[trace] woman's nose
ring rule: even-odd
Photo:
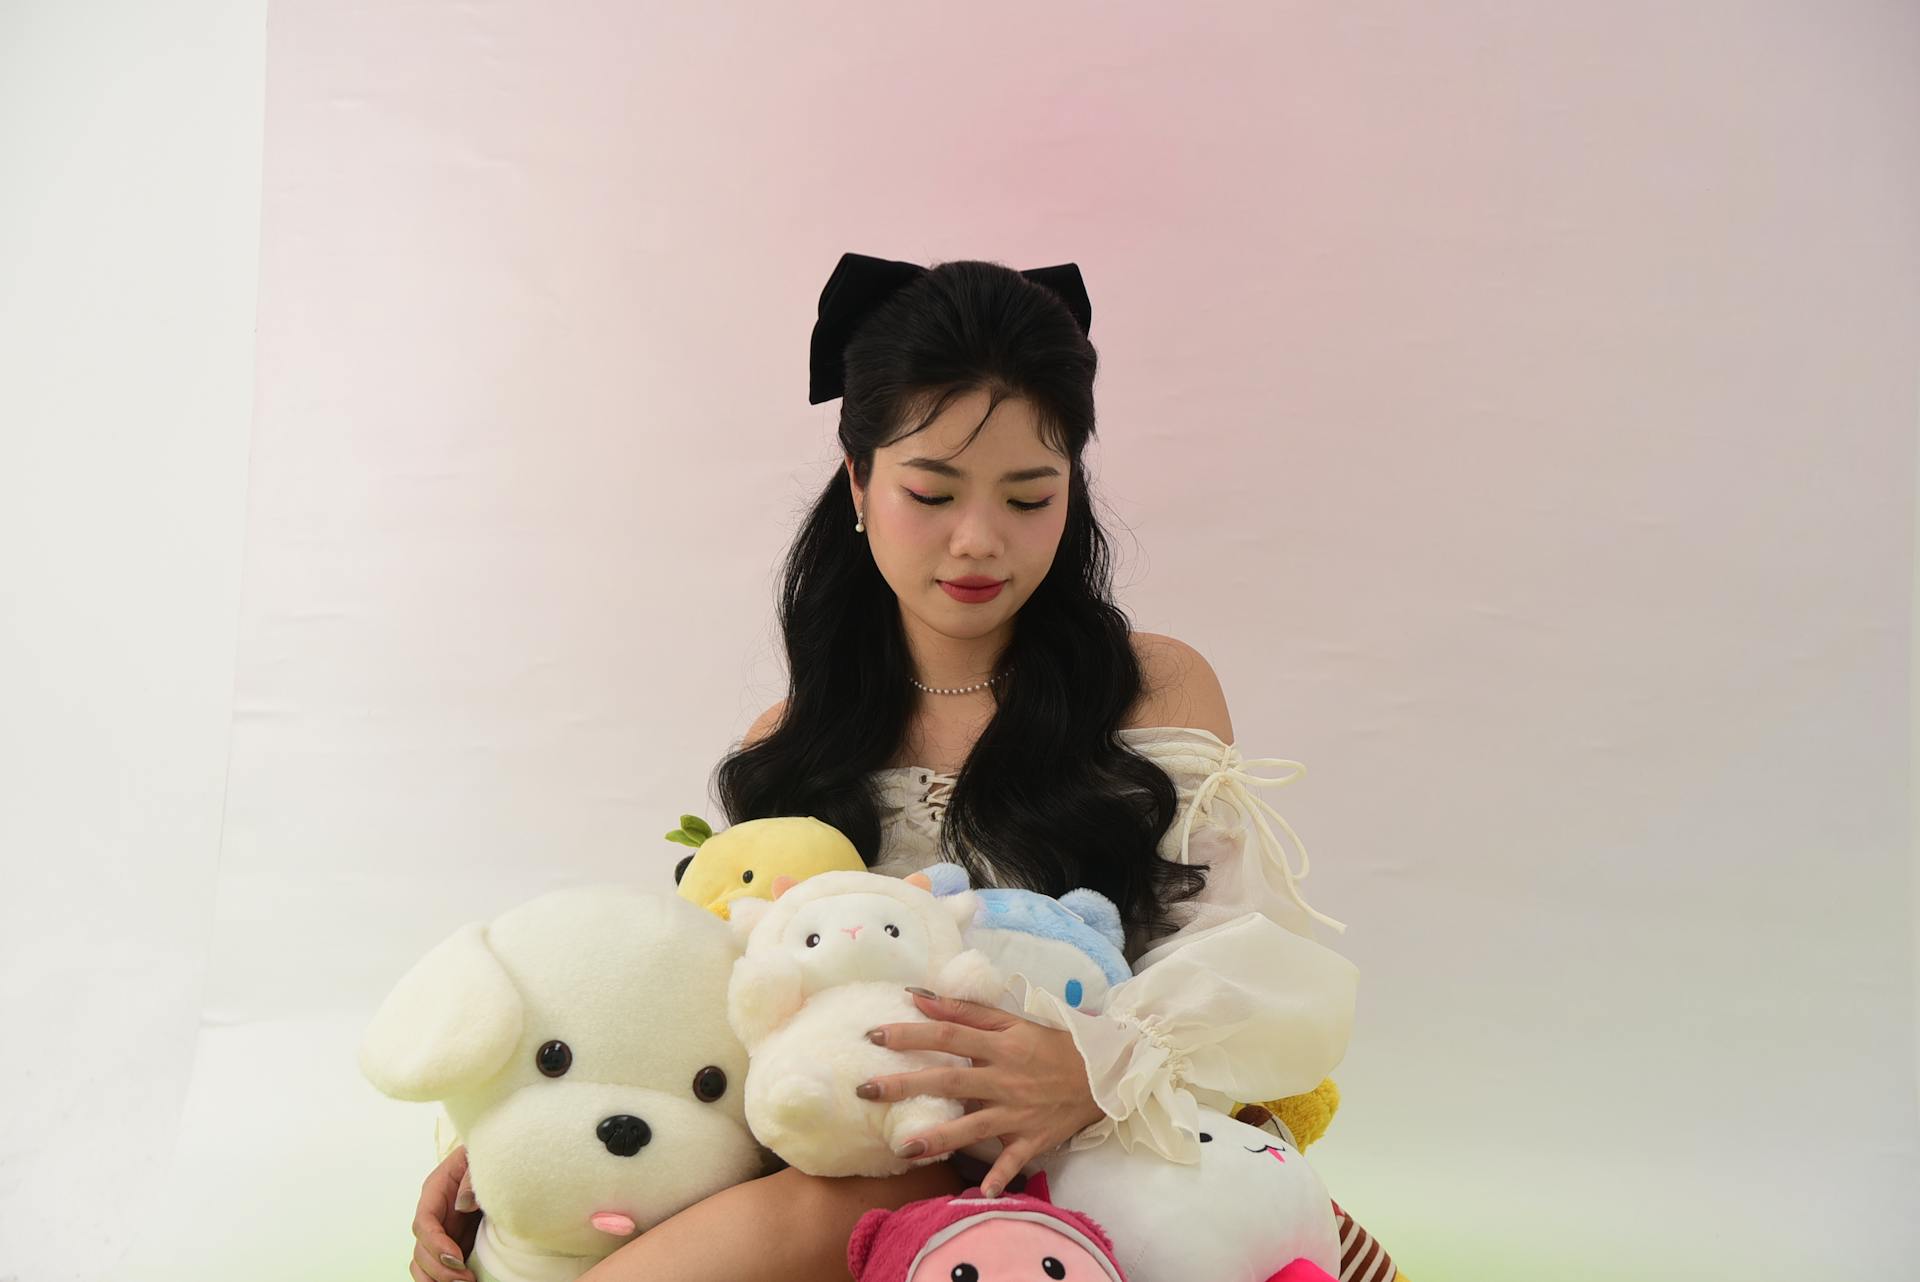
[[[992,562],[999,556],[1002,541],[997,528],[996,517],[969,510],[961,514],[950,541],[950,551],[955,559]]]

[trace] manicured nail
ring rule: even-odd
[[[874,1082],[867,1082],[857,1085],[855,1092],[857,1097],[868,1100],[876,1100],[880,1098],[880,1088]]]
[[[937,1000],[936,994],[922,987],[907,986],[906,991],[916,996],[931,1000]]]
[[[885,1045],[885,1033],[883,1029],[876,1028],[868,1031],[865,1036],[872,1043],[878,1045]]]
[[[909,1159],[917,1158],[925,1153],[927,1147],[924,1141],[917,1139],[907,1141],[897,1151],[897,1155],[902,1158]]]
[[[463,1188],[457,1195],[455,1203],[455,1210],[461,1212],[470,1212],[478,1209],[477,1200],[472,1190]]]
[[[448,1253],[439,1253],[439,1258],[442,1263],[453,1269],[465,1270],[464,1261]]]

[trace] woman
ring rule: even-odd
[[[977,1102],[963,1118],[909,1141],[903,1156],[939,1156],[992,1136],[1006,1147],[981,1183],[999,1190],[1026,1160],[1076,1138],[1146,1144],[1178,1162],[1198,1159],[1193,1099],[1270,1098],[1312,1088],[1343,1054],[1353,1002],[1351,965],[1309,938],[1311,917],[1277,837],[1246,785],[1278,782],[1245,771],[1217,677],[1196,650],[1170,637],[1132,632],[1111,597],[1110,557],[1081,458],[1094,429],[1095,354],[1077,267],[1019,273],[990,262],[952,261],[931,269],[846,254],[823,292],[814,336],[812,401],[843,396],[838,435],[846,460],[814,505],[786,560],[780,603],[791,688],[714,772],[727,820],[810,813],[841,829],[875,870],[901,876],[945,857],[966,865],[977,884],[1020,885],[1052,894],[1089,886],[1116,902],[1128,927],[1129,961],[1166,979],[1138,1009],[1075,1019],[1070,1030],[953,1000],[917,998],[930,1023],[885,1026],[887,1045],[953,1050],[973,1066],[877,1078],[862,1090],[884,1100],[922,1092]],[[589,1282],[845,1279],[845,1240],[861,1213],[959,1189],[964,1168],[946,1160],[888,1179],[822,1179],[787,1170],[722,1191],[642,1234],[584,1275]],[[462,1280],[473,1217],[454,1209],[465,1153],[457,1148],[425,1182],[415,1225],[414,1279]],[[1212,1081],[1188,1080],[1180,1039],[1200,1027],[1217,1046]],[[1225,973],[1232,984],[1182,984],[1180,976]]]

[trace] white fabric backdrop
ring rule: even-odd
[[[257,346],[241,591],[234,587],[236,438],[163,394],[80,401],[26,361],[23,505],[4,672],[31,696],[3,744],[19,786],[6,811],[8,1029],[101,1051],[112,1072],[82,1079],[15,1052],[5,1080],[43,1122],[7,1122],[0,1280],[100,1276],[111,1261],[146,1278],[399,1276],[412,1200],[431,1158],[429,1110],[378,1099],[353,1070],[357,1033],[393,979],[453,927],[564,881],[666,878],[675,816],[704,808],[709,767],[781,685],[770,590],[796,512],[833,468],[832,406],[805,406],[805,344],[819,287],[839,252],[1082,265],[1094,300],[1102,438],[1093,460],[1127,554],[1124,597],[1140,625],[1194,642],[1221,673],[1244,750],[1306,761],[1309,776],[1277,799],[1314,853],[1313,901],[1346,921],[1365,987],[1338,1120],[1313,1157],[1331,1186],[1419,1277],[1797,1276],[1810,1265],[1907,1268],[1920,1246],[1910,708],[1920,234],[1914,10],[1886,4],[1204,6],[991,6],[919,15],[884,6],[339,6],[295,0],[267,21]],[[111,1232],[97,1231],[95,1164],[129,1134],[144,1164]],[[101,771],[171,768],[194,804],[158,815]],[[86,697],[133,727],[63,756],[46,745]],[[177,626],[164,596],[191,564],[203,621],[237,598],[240,630]],[[167,703],[151,641],[177,636],[181,660],[209,676]],[[80,450],[92,438],[146,443],[110,469]],[[47,136],[40,115],[8,113],[11,147]],[[102,668],[143,698],[109,699]],[[126,426],[158,403],[155,436]]]
[[[0,0],[0,1281],[94,1282],[152,1233],[194,1065],[209,944],[235,674],[259,240],[265,0]]]

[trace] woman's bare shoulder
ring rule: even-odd
[[[1135,631],[1130,637],[1142,666],[1146,686],[1125,724],[1131,727],[1160,726],[1186,726],[1208,730],[1229,744],[1235,740],[1223,689],[1215,671],[1203,655],[1188,643],[1167,635]]]
[[[788,702],[783,698],[763,712],[750,727],[743,738],[742,747],[750,747],[771,734],[783,715]]]

